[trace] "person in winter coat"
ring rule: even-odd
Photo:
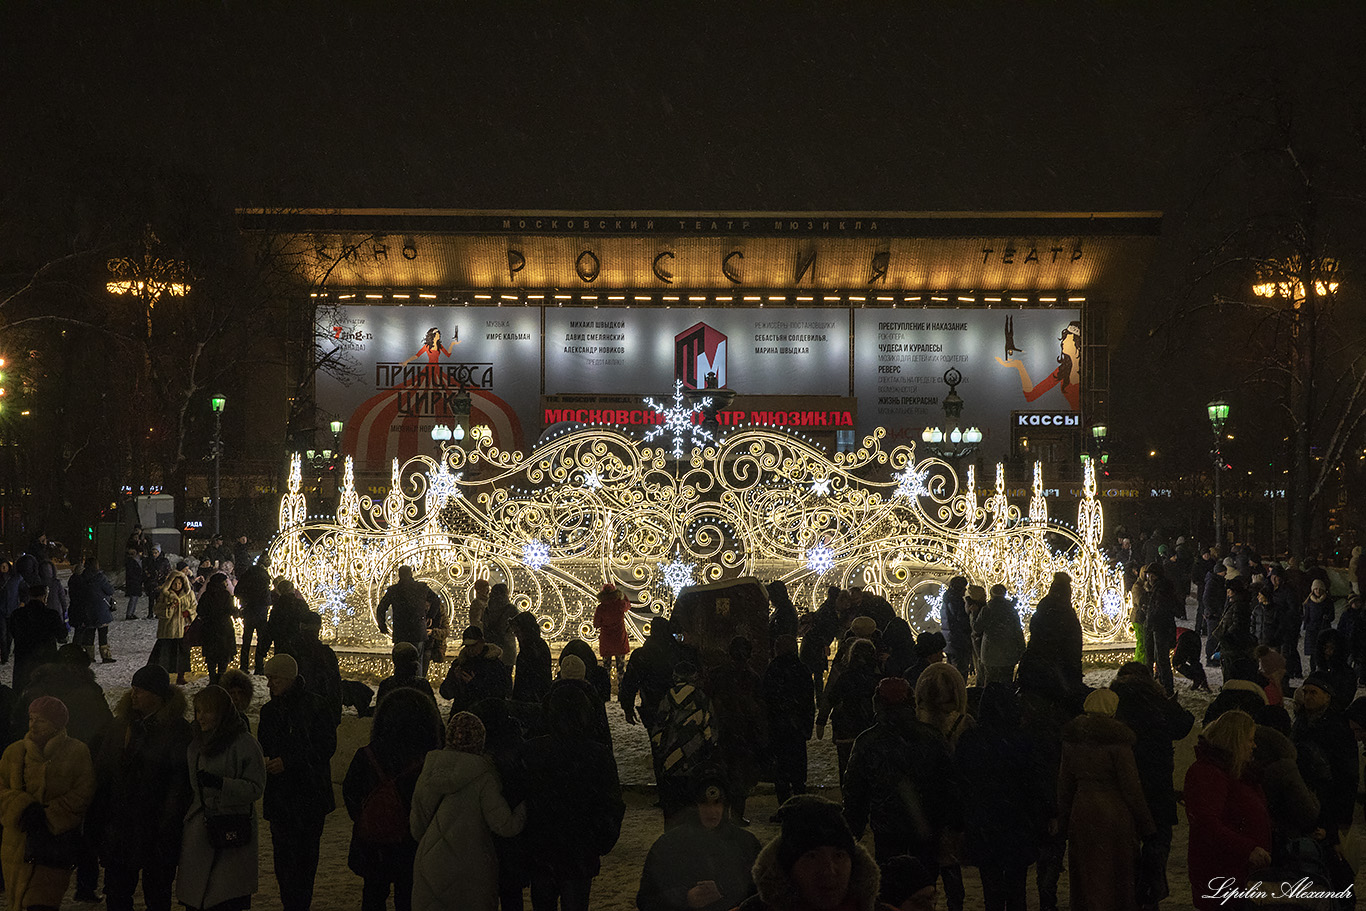
[[[88,747],[65,732],[69,715],[63,702],[51,696],[38,698],[28,706],[29,730],[24,738],[8,746],[0,757],[0,824],[4,831],[0,843],[0,860],[8,907],[18,909],[59,908],[71,878],[71,867],[39,864],[26,859],[30,838],[41,829],[44,836],[66,836],[67,849],[61,853],[74,865],[80,827],[95,792],[95,780]]]
[[[455,907],[477,911],[496,911],[499,905],[497,860],[492,835],[511,837],[522,831],[526,821],[526,805],[510,809],[502,794],[501,783],[490,759],[485,754],[485,728],[477,716],[461,711],[452,716],[446,728],[445,749],[429,751],[412,795],[409,832],[418,842],[413,870],[413,910],[434,911]]]
[[[306,689],[321,697],[335,726],[340,724],[343,702],[342,683],[338,659],[334,650],[320,640],[322,618],[311,610],[303,616],[299,625],[299,637],[295,644],[294,656]]]
[[[1309,670],[1311,675],[1320,668],[1318,657],[1315,647],[1323,630],[1331,627],[1335,614],[1333,602],[1328,593],[1328,584],[1321,579],[1316,579],[1311,585],[1309,597],[1304,600],[1302,608],[1305,649],[1310,652],[1309,659]]]
[[[1023,911],[1026,907],[1026,880],[1028,868],[1038,857],[1038,835],[1044,826],[1043,769],[1036,756],[1032,739],[1020,726],[1020,704],[1008,682],[986,684],[978,705],[977,725],[963,733],[954,752],[954,763],[962,783],[962,824],[965,835],[962,861],[980,868],[985,911]]]
[[[630,650],[629,639],[625,622],[626,615],[630,608],[630,603],[615,585],[606,582],[598,595],[598,604],[595,610],[593,624],[600,634],[598,651],[604,667],[615,666],[618,682],[624,670],[626,657]]]
[[[820,909],[856,909],[860,911],[897,911],[879,900],[879,869],[872,856],[856,842],[845,821],[840,806],[818,797],[805,795],[793,798],[778,809],[782,824],[780,833],[761,850],[752,870],[757,892],[737,907],[736,911],[816,911]]]
[[[587,911],[590,905],[591,882],[600,870],[600,857],[609,853],[617,842],[625,812],[615,760],[610,749],[583,734],[591,723],[592,706],[586,694],[574,688],[558,688],[549,695],[547,709],[548,734],[528,741],[524,750],[523,773],[527,789],[526,845],[531,865],[530,891],[533,911]]]
[[[392,647],[391,656],[394,667],[393,674],[381,680],[377,688],[376,701],[377,706],[391,693],[398,689],[405,688],[413,689],[425,695],[433,706],[436,706],[435,694],[428,679],[420,673],[420,659],[416,650],[408,642],[398,642]]]
[[[689,807],[691,774],[712,760],[715,749],[715,737],[712,707],[709,699],[698,684],[699,673],[694,665],[686,661],[677,663],[674,672],[674,681],[656,709],[654,723],[650,730],[652,756],[658,770],[659,800],[666,826],[678,823],[680,814]]]
[[[1193,907],[1201,911],[1227,908],[1223,891],[1239,888],[1271,863],[1272,832],[1265,797],[1250,766],[1256,745],[1256,722],[1245,712],[1235,710],[1224,713],[1203,731],[1196,749],[1196,760],[1188,769],[1183,787],[1189,828],[1188,863]]]
[[[312,612],[307,602],[289,579],[282,576],[275,578],[273,600],[267,623],[267,632],[275,653],[294,655],[297,650],[300,623],[306,615]]]
[[[1297,761],[1305,781],[1320,799],[1319,827],[1324,830],[1328,846],[1336,845],[1344,837],[1352,821],[1358,784],[1359,763],[1357,745],[1344,713],[1333,706],[1333,683],[1323,674],[1310,674],[1295,693],[1296,710],[1291,736],[1298,752]]]
[[[124,616],[125,620],[136,620],[138,605],[144,594],[144,574],[141,551],[131,545],[127,550],[125,561],[125,571],[124,590],[128,600]]]
[[[99,567],[98,558],[91,556],[85,559],[82,572],[69,580],[73,586],[71,612],[78,642],[87,646],[93,645],[98,634],[99,652],[102,663],[114,663],[108,639],[108,627],[112,619],[113,587]]]
[[[183,822],[192,798],[185,756],[194,732],[185,717],[188,704],[182,691],[171,684],[165,668],[148,664],[134,673],[130,690],[119,702],[107,734],[99,739],[93,758],[97,784],[95,797],[86,824],[86,835],[97,848],[101,864],[105,867],[104,890],[109,911],[132,911],[136,887],[141,875],[144,903],[150,911],[170,911],[176,868],[180,858]]]
[[[263,562],[236,566],[237,578],[234,594],[239,601],[243,625],[239,665],[245,672],[253,668],[256,676],[264,676],[264,661],[270,645],[267,628],[272,595],[269,572]],[[251,662],[253,636],[256,640],[255,663]]]
[[[1143,793],[1133,753],[1134,736],[1127,726],[1113,718],[1120,700],[1113,690],[1102,689],[1093,691],[1085,700],[1084,713],[1064,726],[1062,757],[1058,783],[1058,814],[1068,841],[1069,891],[1073,911],[1133,911],[1136,907],[1136,866],[1141,838],[1151,836],[1156,829]]]
[[[598,700],[604,704],[611,700],[611,674],[607,667],[599,662],[591,646],[583,639],[574,638],[565,643],[560,653],[561,661],[565,656],[572,655],[578,657],[585,665],[585,678],[596,693]]]
[[[512,619],[518,647],[511,697],[514,701],[540,703],[549,691],[552,682],[551,655],[549,646],[544,640],[539,620],[531,611],[521,611]]]
[[[645,861],[636,898],[637,911],[728,911],[755,893],[752,868],[761,848],[757,838],[734,823],[728,816],[724,775],[700,775],[695,784],[696,815],[689,814],[685,821],[664,833],[651,847]]]
[[[914,692],[917,716],[919,720],[931,726],[943,736],[951,751],[956,747],[959,737],[974,724],[973,719],[967,712],[966,684],[962,677],[952,665],[940,663],[929,666],[920,676],[915,685]]]
[[[618,684],[618,699],[628,724],[637,724],[637,714],[647,730],[652,728],[656,710],[672,684],[674,667],[679,657],[669,619],[663,616],[656,616],[651,620],[649,632],[643,644],[632,652]],[[639,698],[638,709],[636,704],[637,694]]]
[[[1199,634],[1189,628],[1178,628],[1175,643],[1171,657],[1173,671],[1191,680],[1191,690],[1210,692],[1208,680],[1201,658],[1201,642]]]
[[[829,665],[829,647],[839,634],[842,625],[838,607],[840,589],[835,586],[829,586],[825,600],[811,617],[810,623],[800,637],[799,658],[812,671],[816,698],[820,699]]]
[[[1006,598],[1006,587],[997,583],[990,588],[990,598],[985,605],[972,619],[973,633],[982,637],[980,649],[982,667],[979,671],[979,687],[993,682],[1012,683],[1014,676],[1014,669],[1024,651],[1025,643],[1021,622],[1013,603]]]
[[[899,676],[881,679],[870,702],[874,705],[875,723],[859,735],[853,747],[842,791],[845,800],[844,815],[853,833],[861,838],[866,826],[872,827],[878,863],[906,853],[935,863],[946,832],[962,825],[959,779],[944,740],[935,730],[917,719],[909,685]]]
[[[411,688],[399,688],[380,701],[372,723],[369,744],[355,753],[342,784],[343,800],[353,823],[347,866],[364,881],[360,911],[385,911],[392,887],[395,911],[411,911],[416,840],[412,835],[409,822],[414,791],[428,753],[441,748],[444,738],[440,716],[433,700]],[[394,647],[411,645],[402,641]]]
[[[10,614],[8,623],[13,642],[14,669],[12,686],[16,693],[22,692],[37,667],[56,660],[59,642],[64,643],[67,637],[67,627],[58,613],[48,606],[49,590],[40,583],[29,589],[27,600]]]
[[[331,758],[336,749],[336,724],[323,698],[307,690],[295,659],[286,654],[276,654],[265,664],[271,699],[261,708],[258,736],[267,774],[262,814],[271,824],[275,873],[285,911],[307,911],[311,904],[324,819],[335,807],[331,776]]]
[[[195,731],[185,756],[192,798],[183,823],[176,889],[177,900],[193,911],[242,911],[251,907],[251,897],[259,885],[259,837],[255,805],[265,790],[267,775],[260,746],[248,732],[228,693],[218,686],[208,686],[194,695]],[[217,848],[210,840],[208,819],[246,816],[248,837],[244,843]]]
[[[1148,576],[1151,586],[1145,633],[1146,639],[1147,662],[1155,667],[1157,681],[1169,697],[1174,691],[1174,684],[1170,653],[1175,644],[1177,615],[1184,615],[1184,599],[1179,596],[1169,578],[1162,572],[1160,567],[1150,566]]]
[[[1133,662],[1122,666],[1110,686],[1119,698],[1115,719],[1125,724],[1136,738],[1133,750],[1138,776],[1155,828],[1154,833],[1143,839],[1137,880],[1139,904],[1146,907],[1154,906],[1170,894],[1166,874],[1172,839],[1172,830],[1178,821],[1176,802],[1172,786],[1174,771],[1174,743],[1185,738],[1194,726],[1194,716],[1163,691],[1146,665]]]
[[[49,559],[40,559],[37,564],[37,572],[38,582],[47,585],[49,589],[49,604],[74,629],[76,624],[70,620],[71,604],[68,584],[64,586],[58,576],[55,564]],[[110,607],[112,612],[112,600]]]
[[[729,662],[712,668],[704,685],[712,704],[717,733],[717,759],[727,774],[729,782],[728,793],[731,818],[742,827],[750,824],[744,815],[747,796],[758,780],[768,752],[767,717],[761,695],[761,678],[750,665],[753,646],[748,638],[737,636],[731,640],[728,650]]]
[[[148,662],[160,665],[170,673],[176,674],[176,685],[184,686],[185,675],[190,669],[190,653],[184,642],[185,631],[196,614],[197,606],[187,578],[181,571],[172,571],[156,598],[155,611],[158,618],[157,641]]]
[[[388,615],[392,612],[393,642],[410,642],[418,650],[420,661],[425,651],[428,635],[427,616],[433,601],[440,607],[439,599],[427,584],[416,579],[411,566],[403,565],[398,568],[398,581],[385,590],[376,608],[376,621],[381,634],[389,635]]]
[[[558,672],[542,702],[542,713],[539,723],[531,726],[534,735],[545,733],[545,720],[550,697],[557,689],[568,687],[581,691],[589,701],[592,723],[583,733],[612,750],[613,745],[612,734],[606,711],[606,703],[600,699],[600,692],[588,680],[584,661],[576,655],[563,653],[559,659]]]
[[[860,734],[874,723],[872,697],[882,676],[876,664],[876,652],[871,640],[855,639],[847,652],[847,663],[841,668],[838,662],[831,673],[831,679],[821,697],[820,708],[816,721],[816,739],[823,739],[827,721],[831,726],[840,776],[842,782],[855,740]]]
[[[17,693],[10,725],[12,731],[23,732],[28,724],[27,706],[34,700],[42,696],[55,696],[67,706],[69,715],[66,733],[92,747],[112,718],[108,702],[91,669],[91,658],[83,648],[73,643],[59,647],[57,661],[39,666],[34,670],[29,683],[21,693]]]
[[[965,678],[972,672],[971,624],[965,601],[968,580],[962,576],[953,576],[941,599],[940,612],[940,627],[946,638],[945,652],[948,662],[956,667]]]
[[[1326,677],[1333,686],[1332,707],[1339,712],[1344,712],[1354,699],[1357,687],[1357,672],[1349,665],[1348,644],[1341,630],[1330,627],[1321,632],[1314,646],[1318,662],[1318,674]]]
[[[462,647],[457,657],[452,663],[439,689],[441,697],[452,701],[451,716],[465,710],[479,700],[491,697],[510,698],[513,684],[510,668],[502,659],[502,651],[498,646],[485,641],[483,631],[471,625],[462,633]]]
[[[799,619],[796,609],[791,600],[785,581],[781,579],[775,579],[765,587],[770,600],[771,612],[769,626],[769,640],[772,644],[781,635],[791,635],[795,638],[799,631]]]
[[[807,743],[813,733],[816,709],[811,671],[799,660],[796,636],[778,636],[775,642],[775,656],[765,669],[760,689],[766,715],[770,754],[776,794],[780,806],[793,795],[806,793],[808,770]]]
[[[1048,592],[1039,603],[1029,623],[1030,635],[1025,654],[1037,661],[1056,668],[1068,692],[1078,694],[1084,690],[1085,685],[1082,679],[1082,637],[1080,623],[1072,604],[1071,578],[1066,572],[1056,572]]]
[[[521,722],[512,712],[512,704],[506,699],[489,698],[472,705],[469,713],[479,718],[485,729],[485,754],[492,762],[502,785],[502,793],[510,807],[524,803],[525,791],[522,762],[525,739]],[[499,903],[502,908],[523,909],[525,904],[525,893],[530,881],[530,865],[523,834],[508,837],[494,835],[494,846],[498,862],[498,885]]]
[[[488,604],[483,615],[484,621],[483,625],[484,637],[490,645],[495,646],[500,650],[499,658],[510,670],[515,666],[516,650],[516,641],[511,622],[517,611],[510,598],[510,593],[506,583],[497,583],[490,588]]]
[[[198,602],[197,609],[201,625],[200,644],[205,663],[208,669],[208,681],[210,685],[217,684],[220,676],[236,655],[237,645],[233,621],[235,610],[234,596],[228,591],[226,574],[218,571],[209,578],[204,592]]]

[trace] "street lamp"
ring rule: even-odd
[[[1207,413],[1212,426],[1215,439],[1215,447],[1212,454],[1214,459],[1215,498],[1214,514],[1215,532],[1219,547],[1223,548],[1223,522],[1221,478],[1223,467],[1223,460],[1221,450],[1221,440],[1223,429],[1230,413],[1230,406],[1225,400],[1218,399],[1207,404]]]
[[[962,382],[962,373],[955,368],[950,368],[944,373],[943,380],[949,387],[949,392],[943,399],[942,406],[946,420],[945,428],[927,427],[922,433],[922,440],[930,450],[945,458],[961,458],[974,452],[983,439],[983,433],[975,425],[961,430],[959,422],[965,402],[956,392],[956,386]]]
[[[216,537],[220,533],[221,467],[222,442],[221,437],[221,418],[226,402],[226,397],[221,394],[211,396],[211,407],[215,420],[214,438],[212,443],[214,463],[213,522],[213,533]]]

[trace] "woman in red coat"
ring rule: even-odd
[[[1196,748],[1197,761],[1187,771],[1184,786],[1184,797],[1189,825],[1188,862],[1194,908],[1226,911],[1247,906],[1242,899],[1225,900],[1229,892],[1244,890],[1257,871],[1270,865],[1271,825],[1263,789],[1248,769],[1255,745],[1256,723],[1249,714],[1234,709],[1220,716],[1205,729]]]
[[[606,583],[598,595],[599,602],[594,615],[594,626],[599,630],[599,653],[604,667],[615,665],[618,681],[623,671],[626,656],[629,651],[629,643],[626,628],[625,617],[630,605],[622,593],[612,583]]]

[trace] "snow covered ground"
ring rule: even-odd
[[[663,827],[659,811],[655,809],[648,739],[641,725],[627,725],[615,702],[608,708],[622,783],[626,790],[627,814],[619,843],[603,863],[602,872],[593,884],[593,908],[634,909],[634,898],[646,852]],[[351,826],[344,810],[340,809],[329,816],[324,832],[314,908],[327,911],[355,908],[360,904],[361,880],[345,866]],[[127,689],[134,671],[145,663],[155,641],[156,621],[115,621],[109,629],[115,664],[94,664],[95,673],[113,706]],[[369,722],[348,709],[339,730],[339,749],[333,761],[333,778],[340,806],[340,784],[355,751],[368,741]],[[1161,906],[1172,909],[1191,908],[1186,870],[1186,829],[1184,822],[1176,828],[1169,869],[1172,897]],[[834,749],[828,739],[810,743],[810,785],[835,800],[839,799]],[[253,905],[261,911],[278,911],[281,906],[274,879],[269,831],[262,827],[261,886]],[[762,785],[746,809],[756,835],[764,842],[777,834],[777,826],[766,821],[777,808],[771,785]],[[1178,680],[1181,704],[1200,719],[1211,698],[1208,694],[1190,692],[1188,681]],[[1175,786],[1179,788],[1193,756],[1196,732],[1177,745]],[[965,872],[968,908],[981,907],[980,881],[972,869]],[[1114,674],[1113,667],[1089,671],[1086,678],[1091,687],[1108,685]],[[268,698],[264,678],[255,678],[257,691],[252,713]],[[201,674],[186,687],[190,696],[206,684]],[[1061,907],[1068,908],[1066,872],[1060,888]],[[1216,691],[1222,682],[1218,669],[1210,669],[1210,683]],[[0,682],[9,683],[12,665],[0,666]],[[1030,908],[1036,907],[1031,873]]]

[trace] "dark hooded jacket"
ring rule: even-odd
[[[511,668],[502,661],[502,651],[499,646],[481,641],[476,644],[463,647],[440,686],[439,693],[443,698],[452,700],[451,715],[463,711],[481,699],[493,697],[506,699],[511,696],[513,685]]]
[[[779,860],[782,837],[781,833],[760,851],[752,870],[757,893],[737,907],[734,911],[787,911],[801,907],[800,894],[788,871],[784,870]],[[847,900],[852,911],[897,911],[893,907],[879,901],[880,875],[876,862],[863,846],[855,844]]]
[[[175,687],[159,709],[148,717],[134,717],[131,692],[124,695],[117,706],[113,720],[92,751],[97,784],[96,794],[86,819],[86,833],[96,847],[102,864],[139,867],[150,861],[173,864],[179,860],[184,819],[192,798],[186,755],[193,731],[186,718],[187,702],[182,689]]]
[[[676,643],[671,634],[669,622],[664,618],[658,618],[652,623],[649,635],[640,647],[632,651],[618,685],[618,699],[627,718],[634,719],[636,711],[635,704],[637,693],[640,698],[640,718],[648,728],[652,725],[655,711],[673,683],[673,670],[677,660]]]
[[[1118,678],[1109,687],[1120,697],[1115,719],[1127,725],[1137,738],[1133,750],[1140,783],[1155,824],[1159,826],[1174,826],[1177,822],[1176,798],[1173,787],[1174,765],[1174,743],[1186,737],[1194,725],[1194,716],[1173,700],[1167,699],[1155,682],[1142,678]]]
[[[641,911],[726,911],[755,893],[752,867],[762,847],[754,835],[725,818],[716,829],[707,830],[691,814],[685,823],[668,830],[654,842],[646,858],[636,899],[636,907]],[[721,894],[720,900],[693,910],[687,900],[687,892],[703,880],[713,880]]]
[[[331,777],[331,759],[336,749],[336,728],[329,708],[321,697],[307,690],[302,677],[296,677],[294,684],[285,692],[270,699],[261,707],[258,734],[261,751],[267,760],[278,757],[284,760],[284,771],[268,776],[263,803],[263,815],[269,821],[290,826],[308,826],[317,824],[336,807]]]

